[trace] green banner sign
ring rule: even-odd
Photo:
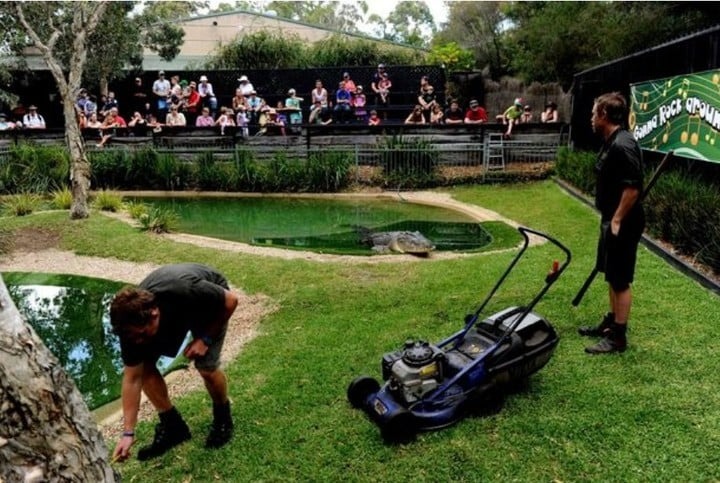
[[[720,140],[718,134],[720,130],[720,69],[674,77],[631,85],[631,104],[629,120],[629,128],[644,149],[666,152],[673,150],[676,155],[720,163]]]

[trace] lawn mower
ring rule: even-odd
[[[524,239],[522,247],[486,298],[475,312],[466,316],[464,327],[448,338],[434,345],[425,341],[408,340],[400,350],[385,354],[381,362],[383,385],[370,376],[361,376],[352,381],[347,390],[347,397],[353,407],[363,410],[380,428],[381,434],[387,442],[405,442],[411,440],[417,432],[444,428],[458,421],[470,410],[504,392],[508,387],[526,382],[528,377],[545,366],[551,357],[559,340],[557,333],[548,321],[532,310],[570,263],[571,253],[564,245],[547,235],[521,226],[519,230]],[[565,260],[561,265],[555,260],[549,273],[545,274],[545,285],[527,306],[513,306],[481,319],[481,313],[525,252],[529,244],[531,234],[546,239],[564,252]]]

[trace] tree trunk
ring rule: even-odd
[[[46,347],[31,327],[25,323],[11,299],[0,276],[0,481],[9,482],[79,481],[98,482],[110,482],[118,480],[109,463],[107,448],[78,390],[62,368],[58,360]]]
[[[91,169],[84,146],[84,142],[76,117],[75,109],[73,104],[69,102],[63,102],[63,108],[65,123],[65,136],[71,159],[70,176],[72,196],[72,203],[70,211],[70,215],[71,219],[81,219],[89,217],[88,198],[88,192],[90,185],[90,179]],[[68,93],[63,93],[63,99],[72,99],[72,96]]]

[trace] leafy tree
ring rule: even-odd
[[[299,2],[277,1],[269,2],[265,8],[265,12],[274,11],[280,17],[308,23],[339,31],[355,33],[359,31],[357,26],[363,22],[368,10],[367,2],[361,1],[354,3],[348,3],[333,1]]]
[[[419,47],[425,47],[429,38],[436,33],[437,29],[431,12],[425,1],[400,1],[393,10],[384,20],[376,14],[370,16],[369,23],[374,26],[374,32],[383,39]]]
[[[477,68],[487,68],[492,78],[497,79],[508,73],[509,65],[508,51],[504,37],[506,17],[501,10],[501,1],[475,2],[459,1],[448,3],[449,12],[448,19],[442,31],[433,38],[433,45],[440,45],[454,43],[461,48],[470,50],[474,56]]]
[[[445,44],[436,46],[431,49],[428,59],[431,63],[436,64],[444,65],[448,71],[466,71],[472,69],[476,63],[472,51],[461,48],[456,42],[450,42]]]
[[[217,54],[206,62],[207,69],[267,69],[298,68],[307,66],[304,43],[297,37],[292,37],[260,31],[243,37],[220,47]]]

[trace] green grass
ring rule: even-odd
[[[717,297],[682,275],[644,248],[640,247],[628,351],[621,355],[589,357],[581,350],[589,342],[576,335],[577,325],[597,321],[606,309],[606,287],[598,278],[578,309],[569,304],[593,265],[598,215],[549,181],[527,185],[462,187],[450,191],[459,200],[483,206],[527,226],[551,234],[572,249],[573,263],[535,309],[552,321],[562,338],[554,357],[542,371],[532,377],[528,390],[508,397],[502,410],[494,416],[467,418],[449,429],[420,435],[414,443],[398,446],[383,445],[376,426],[346,401],[345,392],[350,380],[363,373],[379,377],[381,354],[397,349],[407,337],[437,341],[459,328],[465,314],[475,309],[513,258],[513,251],[439,261],[348,265],[273,258],[223,252],[170,242],[101,216],[71,222],[60,212],[0,220],[8,228],[36,224],[61,231],[63,247],[81,254],[160,263],[198,261],[219,267],[234,285],[250,293],[265,293],[277,301],[281,309],[261,322],[261,333],[227,369],[237,433],[228,447],[207,452],[202,445],[211,417],[209,399],[202,390],[175,401],[190,425],[195,438],[161,458],[142,464],[133,459],[119,467],[126,481],[417,481],[712,481],[720,478],[720,393],[716,388],[720,361],[715,355],[720,342],[720,305]],[[530,248],[487,312],[528,301],[541,286],[557,250],[547,245]],[[137,430],[139,446],[152,440],[153,423],[142,423]]]

